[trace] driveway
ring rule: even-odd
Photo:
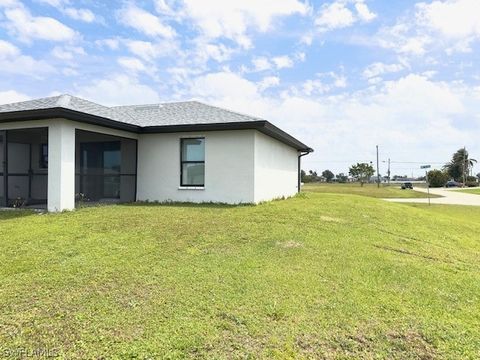
[[[480,206],[480,195],[464,193],[457,191],[462,189],[454,188],[450,189],[440,188],[431,188],[429,193],[433,194],[443,196],[439,198],[432,198],[430,203],[434,204],[463,205],[476,206]],[[399,199],[394,198],[392,199],[386,199],[384,200],[394,202],[413,203],[428,203],[428,199],[416,198],[407,198]],[[415,188],[415,192],[416,191],[427,193],[427,189],[421,188]]]

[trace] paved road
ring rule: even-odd
[[[433,188],[435,189],[430,189],[430,193],[442,196],[441,198],[432,198],[431,201],[432,204],[440,204],[459,205],[480,206],[480,195],[464,193],[457,191],[461,189],[452,188],[454,189],[437,188]],[[413,203],[428,203],[428,199],[416,198],[400,198],[396,199],[385,199],[385,200],[394,202]],[[426,193],[428,189],[418,188],[414,190]]]

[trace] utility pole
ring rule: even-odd
[[[428,204],[431,205],[430,194],[430,185],[428,175],[428,169],[432,168],[431,167],[431,165],[424,165],[419,168],[424,169],[425,169],[425,173],[427,189],[428,197]]]
[[[466,148],[464,145],[463,162],[463,183],[462,187],[465,187],[466,181],[466,175],[465,177],[466,169]]]
[[[391,161],[389,157],[388,160],[388,173],[387,171],[388,177],[388,184],[390,185],[391,169]]]
[[[380,146],[376,145],[376,150],[377,166],[377,186],[379,189],[380,185],[380,181],[379,164],[379,147]]]
[[[388,161],[384,161],[384,160],[381,162],[386,163],[384,162],[388,163],[387,177],[388,185],[390,185],[391,175],[391,160],[392,159],[388,158]]]

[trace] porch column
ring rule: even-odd
[[[75,129],[72,123],[65,120],[60,120],[49,126],[48,141],[48,198],[47,205],[48,211],[53,212],[68,210],[73,210],[75,207]]]

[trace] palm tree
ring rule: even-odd
[[[450,176],[456,181],[463,181],[467,178],[471,168],[473,167],[477,160],[470,158],[468,152],[464,147],[455,152],[452,157],[452,160],[444,166],[444,168]]]

